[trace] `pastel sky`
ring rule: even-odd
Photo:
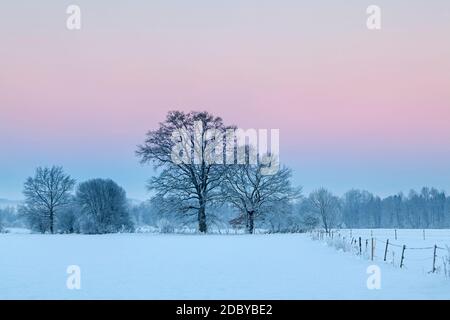
[[[95,177],[110,177],[124,187],[131,198],[146,199],[145,182],[154,172],[151,166],[141,166],[134,154],[137,145],[143,142],[146,130],[155,128],[169,110],[207,110],[242,128],[280,128],[281,160],[295,170],[295,183],[302,185],[307,192],[323,185],[340,194],[351,188],[360,188],[384,195],[427,185],[450,191],[450,4],[448,0],[360,1],[238,0],[216,1],[205,0],[51,1],[16,0],[0,4],[0,198],[20,199],[24,180],[33,173],[36,166],[58,164],[79,181]],[[66,7],[71,4],[80,5],[82,14],[82,28],[79,32],[66,30]],[[366,8],[372,4],[380,5],[382,12],[382,30],[370,32],[366,27]]]

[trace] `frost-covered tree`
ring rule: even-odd
[[[282,201],[280,202],[275,202],[265,214],[259,219],[258,224],[261,228],[271,233],[289,233],[300,232],[305,229],[302,223],[301,217],[296,209],[297,205],[294,201]]]
[[[166,196],[156,195],[150,199],[150,216],[149,218],[153,221],[153,225],[166,233],[170,230],[174,231],[177,228],[181,228],[185,226],[191,225],[196,219],[189,215],[180,215],[180,205],[179,201],[176,197],[172,196]]]
[[[69,204],[61,208],[57,217],[56,225],[58,233],[80,233],[80,221],[82,217],[80,208],[77,204],[73,196]]]
[[[138,204],[135,204],[129,203],[130,211],[130,216],[134,225],[137,226],[149,226],[147,225],[155,226],[156,222],[154,218],[152,207],[150,201],[145,201]]]
[[[25,224],[24,221],[23,217],[19,214],[18,213],[17,207],[13,206],[7,206],[1,209],[0,207],[0,219],[2,222],[4,228],[9,227],[22,228],[26,226],[26,222]]]
[[[178,111],[170,111],[164,122],[160,123],[158,129],[149,131],[143,145],[138,146],[137,155],[141,159],[141,163],[150,163],[161,170],[160,174],[149,181],[148,188],[160,197],[175,197],[178,201],[178,211],[189,215],[193,210],[198,223],[198,231],[207,232],[207,215],[206,210],[208,203],[214,200],[219,195],[217,191],[223,176],[226,166],[209,161],[212,150],[223,144],[223,140],[217,139],[215,135],[211,136],[207,134],[213,132],[220,135],[224,133],[226,129],[221,118],[213,116],[207,112],[194,112],[186,113]]]
[[[258,160],[256,164],[249,163],[248,159],[242,164],[237,164],[231,165],[226,173],[224,182],[222,185],[222,194],[225,200],[233,204],[240,212],[245,222],[247,233],[253,233],[255,219],[265,217],[263,216],[270,212],[280,211],[281,207],[290,201],[300,196],[301,189],[297,189],[293,188],[290,182],[292,173],[290,169],[283,167],[279,168],[275,173],[269,174],[264,173],[264,167],[280,167],[273,162],[278,161],[276,157],[271,155],[262,155],[267,158],[263,162]]]
[[[399,194],[387,197],[388,198],[383,199],[382,204],[382,208],[383,212],[382,213],[385,218],[385,223],[391,227],[396,228],[401,228],[406,227],[405,224],[406,220],[404,218],[404,196],[401,192]]]
[[[50,168],[37,167],[34,177],[30,177],[25,181],[23,193],[25,197],[25,203],[21,210],[22,214],[26,217],[32,227],[36,227],[41,232],[49,231],[54,234],[56,216],[61,208],[68,204],[70,200],[70,192],[73,188],[75,184],[75,180],[68,175],[64,173],[63,168],[58,166],[54,166]]]
[[[339,198],[335,196],[329,191],[324,188],[320,188],[310,194],[308,199],[309,205],[310,210],[316,214],[317,214],[321,221],[326,232],[335,226],[338,221],[339,216],[340,202]]]
[[[423,187],[420,191],[411,190],[407,197],[402,193],[395,194],[382,199],[366,191],[355,190],[351,190],[345,194],[342,200],[342,218],[345,226],[351,228],[444,228],[450,226],[450,198],[446,196],[445,192],[432,188]]]
[[[344,194],[343,198],[342,213],[343,222],[346,227],[351,228],[369,227],[374,228],[379,228],[381,225],[381,202],[380,198],[367,191],[353,189]]]
[[[301,230],[310,230],[314,229],[320,225],[321,225],[321,221],[318,216],[318,215],[311,211],[310,208],[309,199],[302,197],[295,205],[295,215],[298,221]]]
[[[110,233],[122,231],[131,231],[132,227],[125,190],[119,186],[113,181],[109,179],[93,179],[82,183],[78,187],[76,194],[76,201],[80,208],[82,215],[80,223],[80,227],[83,233]]]

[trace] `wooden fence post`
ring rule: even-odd
[[[432,273],[435,273],[436,269],[436,264],[435,266],[436,261],[436,257],[437,245],[435,245],[434,248],[433,260],[433,264]]]
[[[384,261],[386,261],[387,257],[388,247],[389,243],[389,239],[387,239],[386,242],[384,257]]]
[[[359,255],[362,255],[362,248],[361,237],[359,237]]]
[[[395,229],[395,240],[397,240],[397,229]]]
[[[404,259],[404,255],[406,247],[406,245],[403,245],[401,260],[400,264],[400,268],[402,268],[404,264],[403,265]]]
[[[371,238],[371,259],[373,262],[374,256],[374,238]]]

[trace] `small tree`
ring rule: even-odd
[[[80,207],[82,213],[82,217],[80,222],[83,233],[111,233],[124,230],[128,231],[132,230],[132,225],[129,213],[125,190],[109,179],[93,179],[82,183],[78,187],[76,194],[76,201]]]
[[[295,189],[290,185],[291,170],[285,167],[281,168],[276,172],[271,174],[264,174],[264,168],[267,166],[279,167],[273,163],[278,160],[273,156],[265,155],[270,161],[264,161],[264,165],[260,160],[256,164],[252,164],[247,161],[243,164],[237,164],[230,166],[229,170],[227,171],[225,181],[222,186],[222,193],[225,201],[232,203],[245,217],[246,229],[248,233],[253,233],[255,218],[261,217],[269,211],[277,210],[281,204],[286,203],[300,196],[302,189]]]
[[[309,206],[311,211],[319,216],[322,222],[324,228],[327,233],[332,226],[333,226],[337,219],[339,211],[340,205],[339,199],[330,192],[323,188],[321,188],[312,192],[309,197]]]
[[[75,180],[65,174],[62,167],[54,166],[50,168],[37,167],[34,177],[29,177],[24,185],[25,204],[22,208],[22,212],[27,218],[29,222],[32,226],[38,226],[39,231],[44,232],[49,230],[52,233],[54,233],[55,219],[59,209],[68,204],[70,200],[69,195],[75,184]]]

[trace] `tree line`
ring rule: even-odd
[[[425,187],[418,191],[411,190],[408,195],[400,193],[382,198],[364,190],[352,189],[340,197],[325,188],[320,188],[298,198],[294,201],[275,202],[255,217],[254,222],[255,226],[263,232],[274,233],[285,233],[302,232],[314,229],[320,228],[328,232],[332,229],[347,228],[450,228],[450,196],[434,188]],[[172,232],[176,229],[182,230],[187,226],[192,226],[196,221],[188,215],[178,214],[176,210],[176,199],[167,198],[166,200],[156,197],[135,206],[132,211],[132,218],[136,225],[149,225],[162,232]],[[233,204],[228,203],[224,205],[209,205],[208,210],[208,225],[217,230],[224,230],[235,229],[246,230],[248,221]]]
[[[110,179],[92,179],[76,185],[76,181],[63,171],[63,167],[37,168],[34,176],[28,178],[24,184],[25,202],[18,208],[19,216],[26,221],[31,229],[45,233],[94,233],[129,232],[142,225],[152,226],[161,232],[172,232],[176,229],[195,228],[204,234],[212,227],[218,229],[237,228],[252,234],[257,228],[272,232],[297,232],[320,227],[328,231],[332,228],[435,228],[450,227],[450,199],[444,192],[424,187],[420,192],[412,191],[406,196],[401,193],[381,199],[367,191],[351,190],[339,197],[323,187],[303,196],[301,187],[291,184],[292,170],[279,164],[276,155],[270,152],[262,153],[249,144],[241,145],[234,140],[231,148],[217,137],[224,136],[231,130],[236,130],[235,125],[226,125],[221,118],[206,112],[192,112],[170,111],[157,128],[147,133],[144,143],[137,147],[136,155],[142,164],[152,164],[156,172],[148,181],[147,188],[153,196],[149,200],[137,205],[130,204],[123,188]],[[231,155],[243,155],[244,161],[239,161],[239,156],[225,165],[225,159]],[[11,218],[11,213],[4,210],[0,214],[4,221]],[[266,173],[268,167],[277,168],[275,172]],[[181,157],[185,161],[177,161]]]
[[[341,220],[344,225],[349,228],[446,228],[450,227],[450,197],[446,195],[444,191],[440,191],[434,188],[423,187],[420,191],[412,190],[407,195],[400,193],[383,198],[374,195],[367,191],[353,190],[346,193],[341,201]]]

